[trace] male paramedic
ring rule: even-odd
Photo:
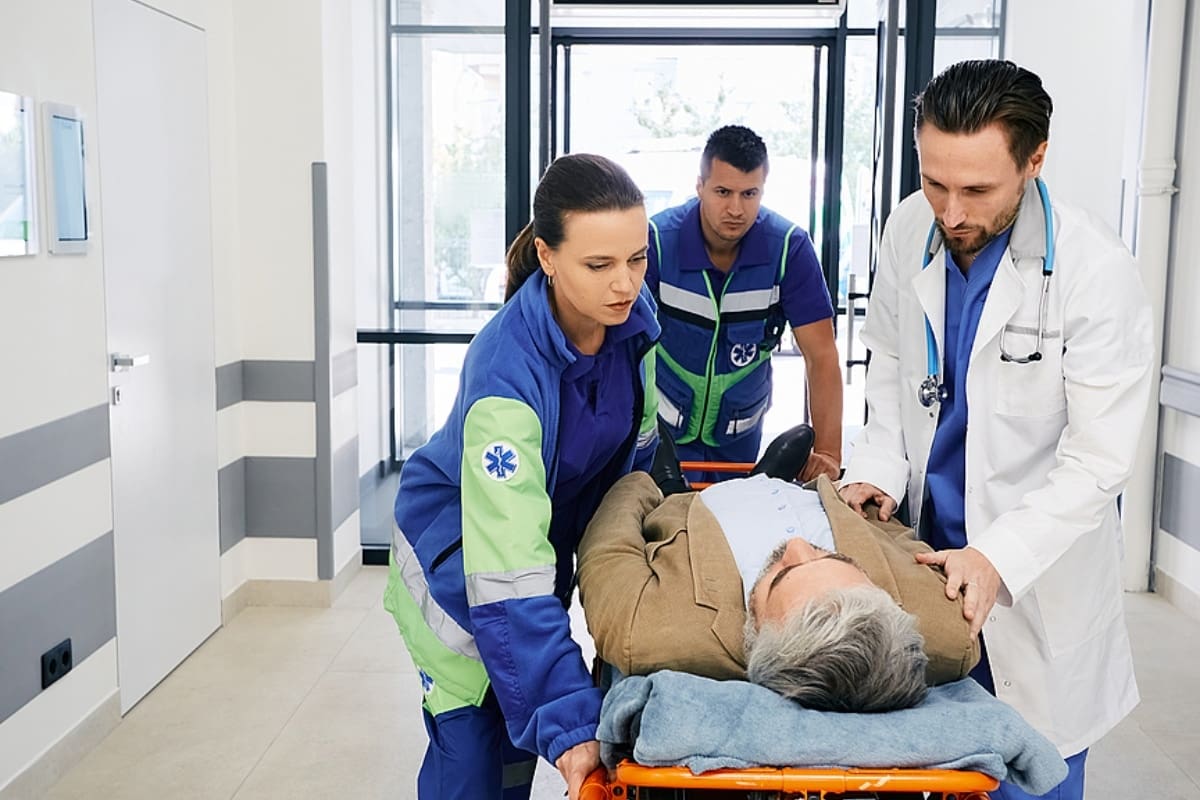
[[[772,387],[770,357],[788,322],[804,359],[811,397],[809,405],[816,438],[813,454],[799,476],[806,481],[822,473],[836,479],[841,469],[842,385],[828,290],[808,233],[760,205],[769,166],[766,147],[761,138],[744,126],[730,125],[712,132],[702,153],[696,198],[657,214],[650,220],[650,246],[646,283],[658,301],[662,336],[657,347],[658,409],[685,461],[754,462],[759,454],[763,417],[771,403]],[[729,475],[690,475],[710,482]]]
[[[1121,531],[1117,499],[1130,474],[1147,400],[1153,349],[1149,308],[1131,256],[1118,238],[1089,214],[1057,201],[1039,177],[1046,155],[1052,103],[1038,76],[1007,61],[959,62],[932,79],[915,103],[915,130],[923,189],[902,201],[885,224],[863,338],[871,352],[866,391],[870,419],[854,445],[840,491],[852,508],[877,501],[884,519],[906,498],[911,522],[936,551],[916,559],[945,568],[947,595],[964,594],[964,614],[982,638],[984,656],[973,675],[1052,741],[1067,759],[1071,774],[1047,797],[1082,799],[1086,751],[1138,703],[1120,586]],[[1029,796],[1005,783],[995,796],[1009,800]]]

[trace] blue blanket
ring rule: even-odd
[[[1066,778],[1068,768],[1054,746],[1012,709],[969,679],[931,689],[925,701],[915,708],[881,714],[852,714],[809,710],[763,687],[741,681],[719,681],[674,671],[661,671],[648,676],[633,676],[618,681],[605,696],[598,733],[604,762],[610,767],[625,757],[647,766],[685,765],[695,773],[716,769],[769,765],[787,767],[939,768],[977,771],[1013,783],[1036,796],[1045,793]]]

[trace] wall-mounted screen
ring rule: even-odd
[[[0,256],[23,256],[38,252],[38,235],[35,168],[34,104],[31,98],[11,93],[0,91]]]
[[[84,123],[78,108],[52,103],[44,103],[47,174],[47,198],[49,251],[56,254],[85,252],[87,248],[88,228],[85,174]]]

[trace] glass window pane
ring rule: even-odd
[[[462,25],[485,26],[505,25],[505,3],[498,0],[390,0],[391,22],[395,25]]]
[[[872,154],[874,139],[877,47],[874,37],[855,37],[847,39],[844,105],[844,122],[842,130],[843,164],[840,225],[840,271],[837,304],[844,307],[850,274],[856,275],[860,291],[865,290],[869,266],[869,243],[872,193]]]
[[[847,0],[846,12],[848,28],[876,28],[879,20],[879,0]]]
[[[999,8],[1000,0],[937,0],[936,24],[937,28],[992,28],[998,26],[1000,21]]]
[[[994,58],[998,56],[998,38],[990,36],[939,36],[936,40],[934,51],[934,74],[955,63],[965,60]]]
[[[814,59],[812,46],[755,46],[749,59],[745,47],[665,45],[578,45],[572,48],[570,142],[571,152],[595,152],[612,158],[628,169],[645,194],[650,215],[694,196],[701,151],[710,132],[721,125],[736,123],[750,126],[765,140],[770,157],[770,174],[764,195],[765,205],[805,227],[809,225],[810,145],[813,118],[812,93]],[[763,80],[763,75],[788,75],[786,82]]]
[[[452,408],[467,347],[461,344],[435,344],[431,345],[400,345],[396,347],[395,378],[394,396],[396,400],[395,414],[396,448],[397,457],[402,460],[407,459],[414,449],[424,444],[444,424]]]
[[[394,193],[396,213],[394,235],[399,301],[480,301],[495,294],[496,274],[502,271],[505,242],[504,221],[505,179],[504,138],[504,40],[502,36],[399,36],[394,38]]]

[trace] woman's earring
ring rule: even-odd
[[[554,278],[553,274],[547,274],[547,281],[550,288],[554,288]]]

